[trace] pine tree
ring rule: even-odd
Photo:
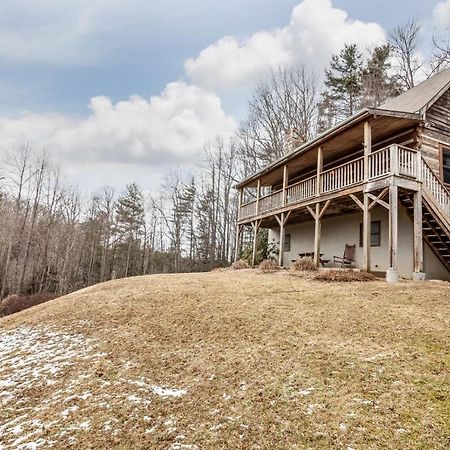
[[[359,50],[357,44],[346,44],[338,55],[332,55],[330,67],[325,73],[325,84],[327,91],[322,96],[323,100],[330,104],[327,109],[335,115],[331,121],[334,124],[352,115],[360,109],[360,105],[362,88],[362,74],[363,62],[362,55]]]
[[[125,193],[118,199],[116,208],[115,219],[115,225],[114,230],[119,239],[126,246],[126,260],[124,276],[130,275],[130,269],[134,248],[139,246],[139,242],[144,226],[144,204],[142,192],[136,183],[127,184]]]
[[[373,49],[369,60],[362,74],[363,96],[362,105],[367,107],[372,106],[378,106],[391,97],[395,97],[401,93],[400,78],[396,75],[389,76],[389,72],[391,68],[390,58],[392,51],[390,44],[388,44],[378,46]]]

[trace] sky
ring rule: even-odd
[[[301,62],[321,73],[333,53],[337,53],[346,42],[357,42],[363,49],[384,42],[389,30],[415,16],[421,23],[425,33],[442,32],[450,23],[450,0],[275,0],[126,0],[1,0],[0,8],[0,163],[5,154],[27,144],[38,150],[45,149],[63,168],[71,181],[86,193],[108,184],[120,191],[128,182],[137,181],[144,190],[156,191],[164,174],[175,168],[193,172],[201,163],[201,151],[205,144],[217,136],[227,137],[233,134],[244,116],[252,86],[272,68]]]

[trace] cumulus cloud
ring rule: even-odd
[[[436,5],[433,11],[433,19],[435,23],[438,28],[448,28],[450,25],[450,0],[446,0],[448,1],[441,2]]]
[[[138,96],[113,104],[109,98],[103,96],[92,98],[89,105],[90,113],[86,118],[76,119],[60,114],[43,114],[27,113],[15,118],[0,117],[0,141],[3,149],[12,149],[26,142],[40,148],[44,147],[64,160],[140,163],[156,166],[171,163],[191,163],[207,141],[217,136],[228,136],[233,132],[236,126],[234,119],[224,113],[220,100],[217,96],[198,87],[181,82],[174,82],[168,84],[162,93],[147,100]]]
[[[385,41],[385,33],[381,25],[351,19],[346,11],[333,7],[331,0],[304,0],[292,10],[290,23],[285,27],[266,32],[259,32],[245,39],[228,36],[202,50],[196,58],[188,59],[185,63],[186,74],[198,85],[214,89],[247,85],[255,81],[266,71],[272,67],[282,66],[299,61],[320,68],[328,63],[331,54],[339,51],[345,43],[357,42],[362,49]]]

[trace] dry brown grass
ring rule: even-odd
[[[0,320],[0,335],[23,326],[33,330],[42,325],[57,332],[80,333],[95,344],[95,352],[105,352],[104,356],[80,357],[54,377],[57,384],[24,391],[19,404],[0,408],[0,424],[19,417],[26,407],[33,418],[49,425],[32,439],[56,440],[58,448],[67,448],[71,438],[74,448],[164,449],[179,448],[175,444],[196,445],[198,449],[328,449],[332,448],[379,449],[448,448],[450,406],[449,393],[450,341],[450,284],[404,282],[391,285],[381,282],[351,283],[326,284],[288,276],[261,275],[254,271],[228,271],[205,274],[162,275],[116,280],[80,291]],[[138,380],[142,377],[157,385],[186,389],[186,394],[178,398],[164,398],[136,391],[146,402],[132,402],[129,380]],[[67,404],[79,407],[63,420],[60,406],[44,409],[44,401],[69,387],[78,397]],[[90,421],[90,430],[70,429],[70,424],[86,421]],[[9,434],[0,435],[0,441],[12,438]],[[93,396],[86,399],[81,394],[89,391]],[[67,434],[58,435],[63,427]],[[112,429],[104,426],[110,420]]]

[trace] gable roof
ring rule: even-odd
[[[388,100],[377,108],[382,110],[409,113],[422,113],[445,91],[450,87],[450,67],[438,73],[414,87],[403,93],[397,97]]]
[[[366,108],[360,111],[307,142],[302,144],[290,152],[265,167],[259,171],[245,178],[235,185],[235,188],[240,188],[286,163],[300,154],[318,146],[332,136],[341,132],[350,127],[371,117],[384,116],[401,118],[418,122],[423,118],[422,114],[450,87],[450,68],[443,70],[397,97],[388,100],[380,106],[372,108]]]

